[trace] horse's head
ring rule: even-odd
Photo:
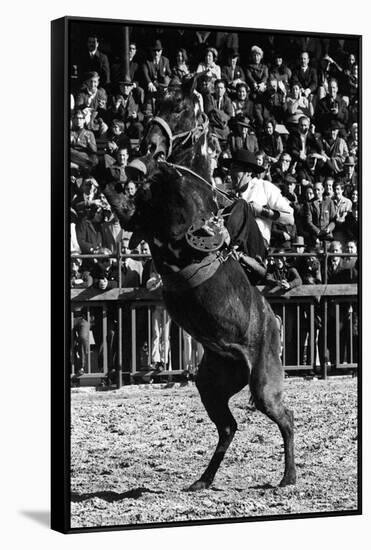
[[[162,99],[157,102],[155,115],[148,123],[144,137],[141,144],[141,150],[144,157],[157,160],[166,159],[173,162],[186,165],[202,175],[207,177],[207,164],[206,137],[208,125],[208,119],[200,110],[198,99],[194,93],[197,76],[189,79],[180,86],[172,90]]]

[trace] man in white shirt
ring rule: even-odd
[[[255,258],[265,259],[270,242],[272,221],[278,221],[284,224],[294,224],[293,210],[287,199],[283,197],[279,188],[270,182],[255,176],[265,170],[263,167],[258,165],[254,154],[246,150],[236,150],[231,159],[224,159],[223,164],[230,167],[231,176],[235,193],[241,200],[237,201],[233,207],[227,225],[228,231],[230,232],[232,245],[241,250],[240,259],[245,264],[250,266],[253,271],[259,273],[259,262],[255,262]]]

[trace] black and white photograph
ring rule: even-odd
[[[65,30],[68,93],[64,93],[64,127],[68,129],[65,174],[68,290],[67,371],[69,455],[67,459],[68,530],[150,527],[360,513],[359,422],[360,344],[360,305],[358,301],[361,182],[360,82],[362,69],[360,36],[138,22],[69,18],[52,23]]]

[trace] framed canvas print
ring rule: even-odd
[[[361,386],[359,272],[361,177],[361,36],[296,32],[67,17],[52,22],[52,225],[53,229],[52,456],[52,528],[64,532],[140,528],[361,514],[360,405]]]

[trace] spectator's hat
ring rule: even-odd
[[[344,128],[344,125],[338,121],[336,120],[331,120],[330,125],[330,130],[339,129],[339,130]]]
[[[297,236],[295,240],[291,244],[292,247],[305,247],[304,237],[302,236]]]
[[[297,184],[297,181],[295,177],[290,174],[289,174],[287,175],[286,175],[283,181],[284,184],[288,185]]]
[[[265,171],[264,167],[257,164],[256,158],[254,154],[247,150],[239,149],[233,153],[231,158],[227,158],[222,160],[222,165],[228,168],[230,168],[232,165],[240,167],[246,171],[251,171],[255,173],[261,173]]]
[[[255,45],[251,47],[251,53],[255,53],[253,52],[259,53],[262,57],[264,54],[263,50],[259,47],[259,46]]]
[[[243,127],[249,128],[251,123],[250,119],[246,116],[241,115],[237,115],[235,119],[236,124]]]
[[[125,168],[125,171],[129,179],[133,180],[137,180],[141,177],[147,175],[147,168],[143,161],[138,158],[134,158]]]
[[[228,54],[230,58],[234,58],[239,57],[239,52],[237,48],[229,48]]]
[[[131,78],[125,78],[119,81],[119,85],[128,85],[126,86],[131,85],[129,86],[133,85],[133,82],[129,79]]]
[[[354,156],[347,156],[344,163],[344,166],[355,166],[356,164]]]
[[[162,44],[160,40],[156,40],[152,47],[152,51],[159,51],[163,49]]]

